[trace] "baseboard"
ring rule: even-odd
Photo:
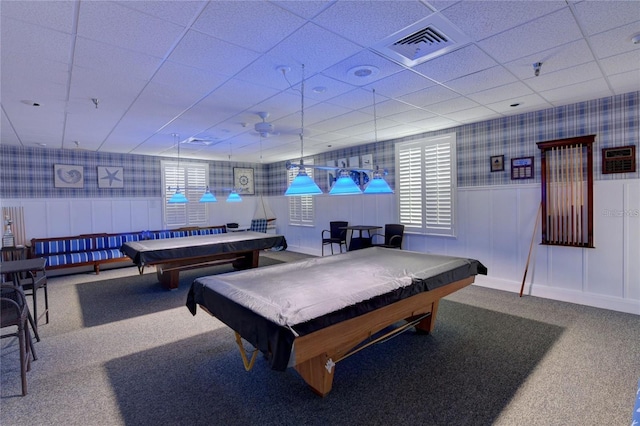
[[[589,306],[632,314],[640,315],[640,301],[582,292],[566,289],[556,288],[543,285],[527,283],[525,286],[524,295],[534,296],[549,299]],[[479,275],[476,278],[475,285],[509,292],[520,293],[521,282],[514,281]]]

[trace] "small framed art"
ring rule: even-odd
[[[490,159],[490,171],[493,172],[504,171],[504,155],[497,155],[495,156],[491,156]]]
[[[98,184],[98,188],[124,188],[123,175],[123,167],[111,167],[97,166]]]
[[[67,165],[54,164],[54,188],[84,188],[84,175],[83,166]]]
[[[234,187],[239,194],[244,195],[254,195],[255,191],[254,182],[254,168],[248,168],[234,167],[233,171],[234,177]]]

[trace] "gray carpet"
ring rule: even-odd
[[[312,393],[295,371],[274,372],[260,356],[251,372],[245,372],[231,330],[201,310],[194,318],[184,305],[189,284],[197,276],[228,272],[227,266],[182,273],[179,290],[166,291],[157,283],[153,269],[141,277],[133,267],[50,279],[51,323],[40,327],[42,341],[35,344],[39,357],[28,374],[29,395],[21,397],[16,339],[2,339],[0,419],[1,425],[259,425],[456,425],[629,425],[640,371],[640,317],[626,314],[492,290],[473,286],[453,294],[441,303],[434,334],[426,336],[409,333],[366,349],[337,364],[332,393],[323,399]],[[261,254],[261,266],[305,257],[291,252]]]

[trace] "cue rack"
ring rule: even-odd
[[[593,235],[593,157],[592,146],[595,141],[595,135],[536,143],[541,151],[541,181],[542,239],[541,244],[577,247],[594,248]]]

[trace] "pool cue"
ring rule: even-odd
[[[539,208],[536,215],[535,220],[534,228],[529,251],[527,259],[523,278],[520,291],[519,296],[522,297],[529,265],[531,254],[536,233],[537,229],[538,221],[538,217],[541,215],[542,203],[540,203]]]
[[[566,180],[566,174],[565,170],[563,166],[563,162],[566,156],[565,153],[565,146],[560,147],[560,156],[559,167],[561,183],[560,192],[560,200],[561,204],[560,221],[561,224],[560,229],[560,242],[564,244],[566,239],[565,220],[566,199],[565,192],[567,183]]]
[[[555,188],[554,183],[556,177],[555,168],[555,153],[552,147],[551,149],[551,155],[549,155],[549,173],[551,176],[549,180],[549,187],[547,188],[549,192],[549,206],[551,211],[549,213],[549,220],[551,223],[551,231],[549,234],[549,242],[553,242],[555,239],[556,222],[554,218],[555,214],[556,196],[554,189]]]
[[[571,185],[571,181],[569,179],[569,148],[563,145],[562,150],[562,156],[564,160],[564,166],[563,171],[565,183],[562,189],[562,214],[563,242],[569,244],[569,185]]]
[[[580,145],[579,165],[580,171],[580,183],[579,181],[580,195],[580,241],[581,245],[584,241],[583,233],[584,219],[584,205],[583,190],[584,192],[583,183],[583,162],[582,155],[583,147]]]

